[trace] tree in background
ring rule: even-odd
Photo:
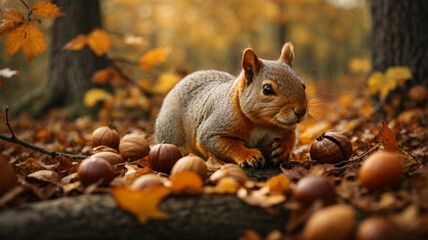
[[[90,80],[94,72],[107,66],[107,61],[102,57],[98,57],[88,48],[78,51],[63,51],[64,45],[72,39],[82,33],[86,34],[92,31],[94,28],[101,27],[101,21],[99,1],[95,0],[90,1],[82,0],[66,1],[68,0],[57,0],[53,2],[67,15],[55,19],[52,30],[52,41],[50,51],[50,55],[48,77],[45,84],[18,103],[16,107],[12,108],[17,113],[26,110],[31,106],[33,116],[41,116],[53,107],[68,106],[70,115],[73,115],[84,109],[82,103],[84,92],[93,84]]]

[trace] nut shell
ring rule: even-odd
[[[110,152],[114,153],[119,154],[119,152],[117,150],[110,147],[103,145],[99,145],[101,146],[94,147],[92,150],[92,154],[94,154],[102,152]]]
[[[146,174],[139,177],[134,181],[130,187],[131,189],[138,190],[143,190],[149,188],[153,186],[163,185],[166,181],[167,183],[167,178],[163,177],[153,174]]]
[[[102,185],[108,185],[114,177],[114,173],[112,167],[109,162],[101,158],[89,157],[82,161],[78,169],[78,177],[82,184],[85,186],[98,182],[101,179],[103,179]]]
[[[124,160],[119,154],[111,152],[100,152],[90,156],[93,158],[100,158],[105,160],[111,164],[113,166],[120,163],[124,163],[125,162]]]
[[[398,158],[395,154],[388,152],[379,151],[372,154],[363,162],[359,171],[359,179],[362,185],[370,190],[374,190],[386,187],[391,187],[396,186],[400,184],[403,177],[404,173],[403,167]]]
[[[181,158],[176,162],[171,171],[171,177],[172,177],[177,174],[184,171],[192,171],[196,173],[200,176],[202,180],[206,179],[207,175],[207,167],[204,160],[201,158],[193,154],[189,155]]]
[[[152,170],[168,173],[170,173],[174,165],[182,156],[180,151],[175,145],[166,143],[161,143],[154,146],[153,147],[150,151],[150,152],[148,156],[148,161],[150,166]]]
[[[344,135],[340,133],[334,132],[327,132],[322,134],[310,148],[310,155],[311,159],[319,162],[326,163],[337,163],[350,158],[352,154],[352,145],[348,138]]]
[[[232,178],[233,179],[240,185],[244,185],[247,180],[247,177],[243,170],[238,165],[232,164],[225,164],[219,169],[211,175],[209,179],[211,183],[216,184],[222,179],[228,177]]]
[[[355,212],[352,207],[347,205],[339,204],[338,205],[334,205],[319,210],[312,215],[308,220],[304,228],[303,233],[303,238],[306,240],[343,240],[352,239],[352,237],[356,223],[356,216]]]
[[[102,145],[110,147],[114,149],[117,149],[119,145],[120,140],[120,136],[116,130],[106,126],[105,126],[97,128],[93,131],[92,136],[91,143],[92,141],[92,146],[95,147]]]
[[[309,205],[317,199],[321,199],[325,205],[329,205],[335,203],[336,193],[334,187],[326,177],[318,176],[308,176],[303,178],[298,182],[296,187],[293,191],[293,195],[297,200],[305,205]]]
[[[127,161],[134,161],[138,159],[142,158],[148,155],[150,150],[149,145],[146,139],[142,136],[138,134],[131,133],[124,136],[120,141],[119,148],[119,152],[122,157]]]
[[[356,237],[357,240],[380,240],[385,239],[392,240],[396,240],[400,239],[400,235],[398,231],[386,220],[380,217],[370,217],[361,222],[357,230]]]

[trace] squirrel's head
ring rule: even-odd
[[[282,128],[288,128],[295,127],[296,124],[306,119],[308,102],[305,92],[305,84],[295,72],[292,68],[292,63],[294,56],[293,45],[289,42],[284,44],[279,59],[274,61],[260,59],[252,49],[245,49],[242,62],[243,68],[243,73],[240,77],[240,85],[239,104],[242,111],[250,120],[256,123],[272,125]]]

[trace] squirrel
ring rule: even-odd
[[[188,75],[175,85],[165,98],[162,105],[155,124],[155,141],[158,143],[163,141],[185,148],[188,152],[196,154],[207,159],[211,157],[227,162],[236,163],[243,167],[251,167],[255,168],[264,167],[269,159],[273,165],[288,162],[296,140],[297,125],[307,117],[308,101],[305,92],[305,84],[292,68],[292,63],[294,56],[294,46],[289,41],[283,45],[279,60],[265,60],[258,57],[252,48],[245,48],[242,59],[242,70],[238,78],[226,72],[214,70],[206,70],[198,71]]]

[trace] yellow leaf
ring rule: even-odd
[[[380,100],[384,100],[387,96],[390,91],[395,89],[398,85],[403,85],[407,80],[412,78],[412,74],[409,67],[403,67],[397,66],[399,67],[391,67],[386,70],[385,75],[380,72],[376,72],[371,75],[368,81],[368,87],[370,94],[374,94],[379,93]]]
[[[84,105],[89,108],[94,106],[94,105],[100,101],[108,101],[113,99],[113,95],[108,92],[102,89],[98,88],[91,88],[93,89],[89,89],[85,94],[84,99]]]
[[[87,43],[93,52],[98,56],[102,56],[110,51],[110,38],[108,34],[103,30],[99,28],[96,28],[98,29],[94,29],[88,36],[87,39]]]
[[[122,187],[117,188],[112,190],[112,195],[119,207],[137,216],[138,219],[141,224],[145,224],[150,219],[167,219],[168,215],[164,212],[160,210],[158,206],[162,199],[166,197],[170,192],[170,190],[162,186],[156,186],[143,190],[133,190]]]
[[[44,34],[37,28],[31,25],[27,25],[26,38],[23,45],[23,52],[26,56],[27,60],[30,62],[34,59],[35,55],[40,52],[46,53],[46,43],[44,38]]]
[[[194,193],[198,193],[202,190],[203,184],[202,180],[199,176],[199,175],[194,172],[190,171],[184,171],[177,174],[172,177],[171,181],[171,185],[170,189],[174,192]]]
[[[1,36],[8,33],[25,23],[25,20],[23,14],[19,11],[15,9],[10,9],[3,12],[5,18],[1,20],[0,25],[0,36]]]
[[[34,5],[33,10],[32,12],[37,15],[49,18],[54,18],[65,15],[65,13],[61,12],[58,6],[48,1],[41,1]]]
[[[170,54],[171,50],[170,48],[156,48],[151,50],[150,50],[144,55],[140,58],[140,66],[143,70],[147,71],[160,64],[164,62],[168,56]]]
[[[280,174],[278,175],[273,177],[267,182],[267,186],[271,194],[285,194],[289,192],[290,190],[290,181],[284,174]]]
[[[86,46],[87,42],[87,36],[84,34],[79,34],[78,36],[70,40],[67,44],[63,46],[62,50],[70,50],[75,51],[80,50],[84,47]]]
[[[164,94],[168,93],[175,85],[177,83],[181,80],[181,77],[179,75],[172,73],[162,73],[158,78],[152,90],[155,92],[159,93]]]

